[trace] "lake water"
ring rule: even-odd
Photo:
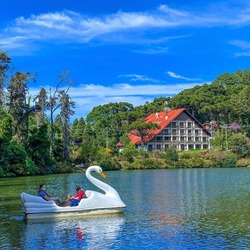
[[[105,181],[117,190],[127,207],[123,214],[78,218],[37,220],[24,221],[19,193],[23,191],[33,194],[37,193],[38,185],[44,182],[47,186],[47,192],[52,196],[66,197],[68,193],[74,193],[74,188],[77,183],[85,189],[96,189],[85,177],[84,173],[0,179],[0,249],[108,249],[250,249],[250,169],[245,167],[240,169],[190,169],[168,170],[120,171],[106,172],[107,177]]]

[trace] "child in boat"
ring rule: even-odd
[[[73,196],[69,194],[66,201],[63,202],[59,205],[64,207],[67,206],[77,206],[82,198],[86,198],[86,195],[83,189],[78,185],[76,187],[76,191],[77,193]]]
[[[82,198],[86,198],[85,192],[81,189],[81,187],[77,185],[76,188],[76,192],[77,192],[74,196],[70,195],[68,195],[68,200],[70,200],[70,206],[77,206]]]
[[[44,200],[48,201],[52,200],[57,204],[61,203],[60,202],[60,198],[50,198],[50,197],[45,190],[45,186],[46,185],[42,184],[39,186],[38,195],[38,196],[42,197]]]

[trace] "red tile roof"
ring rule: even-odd
[[[182,108],[181,109],[171,110],[167,112],[160,112],[154,113],[148,116],[144,121],[144,123],[150,123],[148,122],[157,123],[159,127],[159,128],[152,130],[150,134],[145,138],[145,142],[149,142],[152,139],[158,134],[172,121],[186,109]],[[128,135],[130,139],[133,144],[137,144],[141,142],[141,138],[135,135],[136,134],[129,133]]]

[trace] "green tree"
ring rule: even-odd
[[[175,149],[172,147],[171,147],[167,149],[165,155],[167,163],[171,163],[170,164],[178,161],[179,160],[179,156],[176,150],[177,149]]]
[[[95,161],[96,160],[98,164],[99,165],[105,170],[111,170],[112,168],[112,150],[108,148],[100,148],[97,152]]]
[[[10,157],[9,158],[9,173],[13,175],[31,175],[36,173],[36,167],[34,163],[28,156],[23,146],[17,142],[13,141],[9,146]]]
[[[134,135],[140,138],[140,142],[142,146],[142,149],[144,149],[144,145],[147,140],[153,136],[153,131],[154,129],[159,128],[158,124],[150,122],[149,123],[145,123],[136,121],[137,122],[135,122],[128,126],[128,129],[132,135]]]
[[[250,97],[249,99],[250,93],[250,85],[246,86],[244,86],[244,87],[238,94],[237,92],[232,95],[230,100],[232,109],[232,117],[234,118],[234,122],[240,123],[242,128],[242,130],[246,132],[249,137],[250,135]]]
[[[9,172],[10,167],[9,163],[11,156],[11,152],[9,149],[9,145],[12,138],[12,119],[11,115],[6,112],[3,108],[4,107],[0,106],[0,177],[3,176],[7,175]]]
[[[73,142],[73,144],[76,144],[78,135],[77,134],[77,130],[78,120],[77,118],[75,119],[74,120],[71,126],[71,138]]]
[[[6,52],[0,51],[0,105],[4,104],[3,103],[4,95],[4,91],[5,83],[4,85],[7,76],[7,72],[9,68],[9,64],[11,63],[11,59],[7,54]]]
[[[215,132],[213,137],[212,137],[210,141],[211,145],[214,150],[226,150],[226,143],[227,145],[226,141],[225,143],[226,137],[225,129],[218,131]]]
[[[70,136],[70,126],[69,121],[70,123],[70,118],[74,113],[73,109],[75,106],[75,102],[73,102],[69,96],[66,91],[62,90],[60,93],[61,96],[60,101],[61,110],[60,115],[62,119],[63,127],[63,159],[64,161],[68,161],[69,159],[69,154]]]
[[[79,120],[75,119],[72,126],[72,134],[71,132],[73,142],[78,145],[80,145],[82,143],[82,139],[84,132],[85,127],[85,123],[84,118],[81,117]]]
[[[124,132],[127,125],[127,118],[126,114],[133,110],[133,105],[125,102],[118,103],[111,103],[101,106],[94,107],[92,111],[86,118],[86,124],[90,124],[96,136],[95,138],[100,147],[109,148],[115,148],[116,143],[118,142],[120,137]]]
[[[54,134],[54,145],[52,153],[52,155],[55,160],[60,162],[61,161],[64,159],[64,155],[63,140],[63,123],[62,119],[60,115],[57,115],[55,119],[55,122],[53,122]]]
[[[67,83],[68,85],[68,87],[66,91],[63,91],[67,94],[68,91],[71,85],[71,79],[69,79],[69,77],[70,71],[69,73],[68,71],[58,75],[59,79],[59,80],[54,90],[50,89],[48,98],[47,105],[49,110],[50,130],[50,151],[52,155],[54,151],[55,153],[54,145],[55,147],[55,135],[54,120],[54,116],[59,107],[60,107],[61,103],[60,101],[62,90],[59,89],[63,83]]]
[[[86,165],[88,165],[95,159],[96,153],[99,149],[100,147],[97,143],[96,139],[96,135],[91,125],[87,124],[86,124],[82,140],[82,143],[80,147],[79,152],[80,157],[79,158],[80,162],[82,162]]]
[[[7,141],[9,142],[12,138],[12,119],[11,115],[6,112],[3,108],[4,107],[0,106],[0,140],[3,141]]]
[[[134,144],[130,142],[130,143],[127,144],[121,152],[120,155],[122,160],[128,161],[128,162],[132,163],[135,159],[138,154],[138,150],[136,150],[136,148]]]
[[[29,137],[28,143],[27,152],[29,156],[36,165],[37,167],[37,173],[40,174],[45,174],[52,173],[54,169],[55,162],[51,159],[50,152],[50,141],[48,137],[48,124],[44,124],[37,128],[32,129],[31,134]]]
[[[10,82],[7,88],[8,92],[8,101],[7,105],[9,109],[8,110],[8,111],[11,115],[13,118],[12,127],[13,125],[13,132],[17,140],[24,145],[27,139],[28,133],[28,127],[29,113],[30,113],[28,100],[27,95],[28,88],[27,87],[28,82],[29,82],[34,79],[34,75],[33,77],[29,72],[25,74],[20,72],[17,72],[11,77]]]
[[[234,133],[229,137],[228,141],[229,149],[239,157],[243,158],[246,157],[250,157],[250,140],[245,134],[239,133]]]
[[[38,119],[37,123],[38,127],[44,124],[46,116],[46,113],[45,113],[48,108],[48,96],[46,90],[43,88],[42,87],[39,93],[34,99],[37,109]]]

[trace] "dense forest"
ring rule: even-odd
[[[28,86],[31,81],[36,81],[36,73],[14,71],[11,66],[13,62],[6,52],[0,52],[0,176],[13,176],[68,172],[75,170],[77,165],[86,167],[91,164],[99,164],[105,169],[131,169],[181,167],[201,167],[250,166],[250,70],[239,70],[233,74],[225,73],[217,77],[212,83],[187,89],[172,97],[165,97],[157,98],[152,102],[148,102],[143,105],[135,107],[128,102],[111,103],[95,107],[85,118],[75,119],[71,125],[71,119],[74,114],[75,103],[68,94],[72,83],[68,72],[59,75],[57,86],[53,89],[45,90],[43,87],[33,100],[30,96]],[[177,152],[171,148],[165,152],[139,152],[129,142],[127,135],[128,131],[138,126],[150,113],[164,111],[167,103],[170,109],[185,108],[202,123],[209,122],[214,122],[221,125],[214,134],[212,139],[213,150],[209,152]],[[121,155],[116,146],[118,141],[123,141],[125,147]]]

